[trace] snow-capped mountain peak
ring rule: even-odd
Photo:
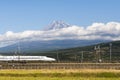
[[[54,21],[46,27],[45,30],[54,30],[64,28],[72,26],[62,21]]]

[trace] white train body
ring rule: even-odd
[[[0,61],[56,61],[54,60],[56,59],[52,58],[45,56],[0,56]]]

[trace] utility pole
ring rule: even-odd
[[[57,50],[57,62],[59,62],[59,54]]]
[[[111,63],[112,55],[112,43],[108,44],[110,45],[110,61]]]
[[[95,54],[96,59],[96,62],[101,62],[101,54],[100,45],[96,46],[98,47],[95,46],[95,50],[96,54],[95,52],[96,56]]]
[[[76,52],[74,56],[75,62],[77,62],[77,54]]]
[[[20,43],[18,41],[18,56],[20,53]]]
[[[101,49],[100,45],[98,46],[99,54],[98,52],[99,56],[98,54],[99,58],[98,61],[101,62],[102,61],[101,56]]]
[[[18,42],[18,55],[17,53],[18,57],[18,60],[20,60],[20,52],[21,54],[20,49],[20,42]]]
[[[95,59],[96,61],[94,62],[97,62],[97,47],[96,46],[94,47],[95,53]]]
[[[84,52],[82,50],[81,55],[81,63],[83,63],[83,54]]]

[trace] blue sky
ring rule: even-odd
[[[54,20],[62,20],[68,23],[81,26],[87,26],[92,24],[93,23],[97,22],[101,22],[105,23],[113,21],[115,22],[119,22],[120,20],[120,0],[0,0],[0,34],[2,34],[8,31],[19,32],[21,32],[27,30],[40,30],[42,29]]]

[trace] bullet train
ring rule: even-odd
[[[1,56],[0,54],[0,61],[56,61],[56,59],[50,57],[44,56]]]

